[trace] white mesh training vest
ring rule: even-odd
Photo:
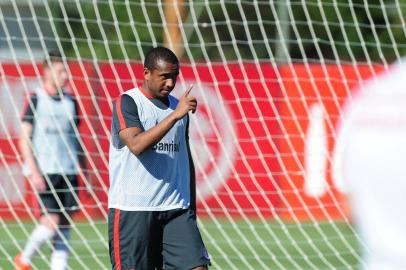
[[[176,123],[161,140],[155,145],[138,156],[135,156],[126,145],[119,149],[113,145],[111,138],[110,142],[109,165],[110,183],[108,208],[115,208],[130,211],[162,211],[181,208],[188,208],[190,203],[190,177],[188,153],[185,137],[187,118],[186,116]],[[145,131],[153,127],[169,115],[175,109],[178,102],[175,97],[169,95],[169,108],[165,109],[160,109],[144,96],[138,88],[126,91],[125,93],[134,99],[138,109],[139,118]],[[112,134],[112,136],[118,136],[118,134]]]
[[[78,141],[73,127],[75,123],[76,110],[74,102],[68,94],[64,94],[61,100],[55,100],[39,88],[36,92],[37,96],[37,105],[34,114],[35,118],[32,137],[33,152],[39,167],[42,174],[78,174]]]

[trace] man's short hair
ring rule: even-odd
[[[61,53],[58,51],[50,51],[45,58],[43,62],[43,67],[48,67],[50,63],[51,64],[57,62],[63,62],[63,58]]]
[[[179,66],[179,61],[177,57],[170,49],[163,47],[156,47],[152,49],[151,49],[147,54],[144,61],[144,68],[147,68],[148,70],[152,70],[156,68],[157,67],[157,63],[161,60],[166,61],[164,62],[175,64]]]

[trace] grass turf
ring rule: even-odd
[[[359,251],[357,238],[349,226],[343,223],[325,223],[283,224],[270,220],[265,223],[258,220],[252,220],[248,222],[241,220],[231,223],[220,218],[214,222],[208,219],[201,219],[199,225],[206,245],[212,258],[212,269],[356,269],[359,259]],[[69,263],[70,269],[87,269],[91,270],[106,269],[111,269],[109,260],[106,222],[96,220],[94,224],[76,222],[71,241],[73,250]],[[8,223],[0,220],[0,270],[12,270],[12,261],[14,256],[25,243],[27,233],[30,233],[34,225],[30,223]],[[45,247],[39,255],[35,256],[33,269],[49,269],[50,247]]]

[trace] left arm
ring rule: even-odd
[[[82,146],[82,141],[80,137],[80,133],[76,134],[76,139],[78,143],[77,155],[78,157],[79,164],[83,171],[86,171],[86,156],[84,150]],[[72,99],[74,103],[75,111],[74,119],[73,119],[76,126],[77,130],[79,130],[79,126],[81,122],[80,120],[80,116],[79,109],[78,101],[73,97]]]

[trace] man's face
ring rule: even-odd
[[[144,76],[147,87],[149,91],[154,97],[159,98],[163,98],[167,97],[174,88],[176,84],[177,77],[179,73],[179,65],[166,62],[162,60],[158,60],[155,69],[151,70],[144,68]]]
[[[65,87],[68,81],[68,74],[63,63],[61,62],[54,62],[49,65],[51,66],[46,66],[44,70],[44,78],[45,82],[51,82],[55,87],[59,89]]]

